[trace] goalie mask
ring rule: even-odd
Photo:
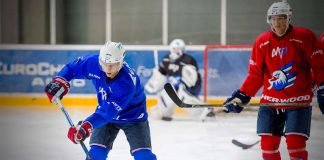
[[[124,57],[125,55],[125,51],[123,46],[122,43],[118,42],[106,42],[100,49],[99,57],[99,61],[100,67],[103,72],[105,72],[108,77],[113,78],[118,73],[122,66]]]
[[[267,22],[271,27],[272,31],[275,33],[279,36],[281,36],[285,34],[285,33],[288,29],[291,22],[292,16],[292,10],[290,6],[287,2],[274,2],[269,8],[267,12]],[[273,16],[281,16],[285,18],[281,18],[283,20],[287,21],[286,22],[286,27],[284,31],[280,32],[279,31],[275,29],[273,22],[274,20],[275,22],[275,18],[272,17],[275,17]],[[280,20],[280,19],[280,17],[279,18],[279,19],[277,18],[277,21]]]
[[[175,61],[176,60],[180,57],[181,57],[185,50],[185,42],[181,39],[174,39],[170,44],[170,54],[169,56],[171,61]]]

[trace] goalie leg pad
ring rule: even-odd
[[[264,160],[281,160],[281,158],[279,150],[280,141],[281,137],[279,136],[261,135],[261,143],[262,155]]]
[[[307,160],[308,154],[307,150],[306,149],[306,140],[307,138],[303,136],[299,135],[295,135],[291,134],[292,135],[286,135],[286,141],[288,150],[290,157],[290,159]]]
[[[106,160],[109,152],[110,151],[106,148],[101,146],[93,145],[92,145],[89,152],[90,155],[93,160]],[[88,159],[89,158],[85,159],[88,160]]]
[[[135,160],[157,160],[156,155],[154,153],[153,154],[151,150],[147,149],[142,149],[140,150],[139,150],[133,153],[133,155]]]
[[[151,116],[156,119],[162,119],[162,117],[167,117],[171,118],[174,113],[174,109],[175,111],[176,106],[172,100],[170,98],[165,91],[165,89],[158,94],[158,101],[157,105],[152,108],[151,112]]]

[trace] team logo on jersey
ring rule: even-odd
[[[174,72],[178,71],[180,67],[178,66],[180,65],[175,64],[171,64],[173,63],[169,64],[168,69]]]
[[[283,66],[278,70],[274,71],[272,74],[272,78],[267,81],[271,84],[270,85],[267,89],[269,90],[272,88],[273,88],[278,91],[287,88],[291,87],[295,82],[296,78],[297,72],[295,72],[291,73],[292,67],[294,63],[295,62],[291,62]]]
[[[276,56],[279,56],[281,59],[285,54],[286,56],[287,51],[287,47],[282,48],[276,47],[278,48],[273,48],[272,53],[272,58]]]
[[[105,88],[99,87],[99,92],[101,95],[101,99],[103,100],[107,100],[107,94],[105,90],[103,89]]]

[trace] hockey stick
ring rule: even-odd
[[[239,140],[233,139],[232,142],[233,144],[239,147],[240,147],[245,150],[246,149],[248,149],[254,146],[260,142],[260,140],[258,140],[255,142],[251,144],[247,144],[237,141]]]
[[[75,127],[75,126],[72,121],[69,115],[65,109],[65,108],[62,103],[60,99],[61,98],[55,97],[53,100],[54,103],[58,105],[56,106],[59,106],[61,110],[64,114],[70,126],[71,127]],[[86,146],[83,142],[84,141],[80,141],[80,144],[86,155],[88,159],[88,160],[92,160],[92,159]]]
[[[164,86],[164,88],[168,95],[176,105],[177,105],[181,108],[194,108],[211,107],[223,107],[223,104],[189,104],[185,103],[181,100],[180,99],[170,83],[166,83]],[[247,104],[246,106],[254,107],[265,106],[277,106],[277,107],[281,106],[285,107],[286,106],[310,106],[319,105],[316,103],[254,103],[252,104]]]

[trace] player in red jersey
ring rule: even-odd
[[[292,12],[290,5],[286,2],[275,2],[269,7],[267,15],[267,22],[272,29],[261,34],[256,38],[249,63],[249,68],[247,77],[239,90],[235,91],[224,103],[224,111],[238,113],[242,111],[244,105],[249,103],[251,97],[255,95],[259,89],[263,86],[263,90],[260,103],[282,103],[306,103],[311,102],[313,94],[312,89],[312,81],[318,85],[317,97],[321,111],[324,115],[324,53],[319,41],[314,33],[308,29],[299,27],[291,26]],[[311,116],[312,108],[307,106],[303,107],[284,107],[280,108],[260,106],[258,113],[257,128],[257,132],[261,137],[261,143],[262,155],[264,160],[281,160],[279,148],[281,136],[285,136],[287,147],[291,160],[307,160],[308,154],[306,147],[306,142],[310,134]],[[312,71],[314,75],[312,80]]]

